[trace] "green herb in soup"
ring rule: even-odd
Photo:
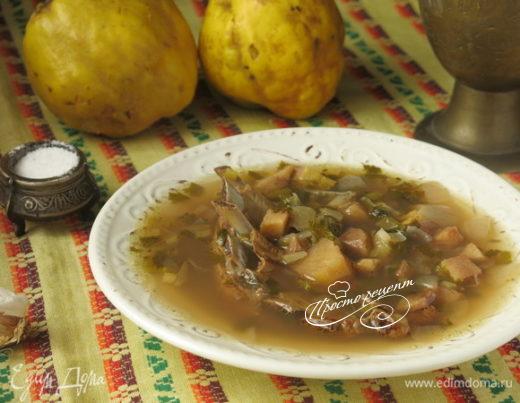
[[[295,339],[308,336],[312,339],[334,335],[335,339],[386,338],[405,338],[416,330],[449,327],[456,312],[485,293],[486,273],[511,262],[511,252],[500,248],[502,244],[490,219],[473,211],[452,197],[447,190],[437,183],[416,183],[385,175],[380,168],[366,165],[361,172],[334,166],[301,166],[282,164],[275,169],[236,171],[228,167],[216,168],[218,180],[200,184],[190,183],[170,192],[168,200],[146,215],[141,226],[134,233],[131,249],[163,295],[180,295],[193,306],[204,306],[213,315],[218,311],[235,328],[258,329],[289,335]],[[309,320],[309,307],[317,307],[310,313],[314,320]]]

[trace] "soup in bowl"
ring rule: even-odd
[[[506,236],[489,217],[453,195],[438,182],[417,182],[386,174],[379,167],[367,165],[357,170],[338,165],[296,165],[282,162],[275,166],[235,170],[228,166],[217,167],[213,176],[172,189],[166,198],[146,211],[132,237],[131,249],[135,263],[150,290],[166,305],[183,307],[190,310],[198,322],[213,326],[243,341],[326,352],[350,352],[362,350],[383,351],[396,343],[422,343],[467,327],[491,305],[500,289],[494,281],[513,260]]]
[[[220,362],[254,370],[292,376],[327,378],[362,378],[401,375],[434,369],[465,361],[498,347],[520,333],[520,286],[518,278],[520,231],[519,193],[499,177],[481,166],[454,153],[417,141],[363,130],[302,128],[260,132],[228,138],[191,148],[155,164],[128,182],[106,203],[95,221],[89,243],[89,258],[96,281],[113,304],[140,327],[175,346]]]

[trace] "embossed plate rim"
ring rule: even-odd
[[[249,345],[190,321],[182,313],[165,310],[136,279],[124,249],[127,235],[135,223],[132,211],[140,211],[150,204],[156,196],[155,184],[165,182],[165,176],[173,181],[176,173],[187,169],[192,180],[203,175],[192,171],[210,168],[228,162],[235,166],[243,156],[255,158],[255,163],[245,163],[244,166],[258,165],[257,157],[272,161],[297,159],[307,163],[338,162],[338,158],[348,164],[373,163],[384,166],[389,171],[409,177],[438,180],[439,174],[451,190],[473,200],[498,221],[505,223],[503,215],[512,214],[513,220],[506,225],[517,250],[520,243],[520,215],[512,208],[520,202],[520,193],[494,173],[472,161],[453,152],[419,141],[377,132],[354,129],[328,128],[293,128],[261,131],[213,141],[185,150],[156,163],[133,178],[114,194],[101,210],[92,228],[89,243],[89,260],[96,281],[109,300],[127,317],[148,332],[180,348],[216,361],[252,370],[291,376],[322,378],[346,378],[353,379],[395,376],[427,371],[456,364],[471,359],[494,349],[520,334],[520,284],[514,283],[516,293],[508,298],[503,310],[488,318],[472,332],[466,332],[460,337],[436,343],[430,348],[392,352],[385,354],[344,354],[307,353],[283,349]],[[237,160],[233,160],[237,150],[241,150]],[[474,187],[485,192],[474,193]],[[497,209],[492,214],[490,206]]]

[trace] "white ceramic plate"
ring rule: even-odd
[[[520,334],[520,283],[514,283],[502,309],[494,315],[487,318],[473,330],[430,346],[384,354],[314,354],[256,345],[249,345],[190,320],[189,312],[174,311],[163,306],[144,288],[129,258],[129,234],[135,227],[136,221],[148,207],[163,197],[181,180],[196,180],[213,172],[213,168],[223,165],[238,167],[256,166],[281,161],[307,163],[332,163],[353,166],[372,164],[403,177],[440,181],[453,193],[471,201],[490,215],[507,231],[516,246],[520,245],[520,194],[495,174],[479,165],[456,154],[428,144],[396,136],[359,130],[324,128],[300,128],[266,131],[231,137],[194,147],[159,162],[130,180],[107,202],[97,217],[90,236],[89,258],[96,281],[109,300],[125,315],[146,331],[184,350],[224,363],[253,370],[291,376],[322,378],[370,378],[403,375],[436,369],[465,361],[492,350]]]

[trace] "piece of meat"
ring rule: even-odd
[[[416,226],[408,225],[410,226],[407,226],[405,231],[408,238],[422,244],[426,244],[430,243],[433,239],[431,235],[427,232]]]
[[[413,276],[414,272],[413,268],[410,265],[406,260],[402,260],[398,268],[395,273],[395,276],[400,280],[405,280],[410,278]]]
[[[463,296],[464,295],[460,292],[454,289],[446,287],[440,286],[437,290],[437,296],[436,301],[440,304],[450,304],[460,300]]]
[[[372,245],[372,241],[370,235],[364,230],[360,228],[351,227],[342,234],[339,239],[347,252],[354,257],[360,258],[364,258],[368,256],[370,252]]]
[[[410,333],[410,327],[407,319],[396,314],[391,314],[380,308],[375,308],[369,312],[368,319],[368,325],[378,328],[376,330],[379,334],[393,338],[404,337]]]
[[[344,217],[344,222],[350,225],[358,225],[370,222],[370,218],[367,212],[363,206],[358,202],[353,202],[342,208],[340,210]]]
[[[425,308],[431,305],[435,301],[436,297],[435,291],[431,290],[426,290],[419,293],[409,294],[405,296],[408,301],[402,300],[399,301],[395,309],[400,312],[406,312],[408,309],[408,302],[409,304],[409,312],[417,311]]]
[[[295,166],[288,165],[281,169],[275,173],[265,178],[258,180],[255,185],[255,189],[265,194],[269,194],[277,190],[284,188],[288,186],[290,182],[295,170]]]
[[[308,188],[313,190],[311,191],[320,190],[327,190],[332,188],[337,183],[334,180],[322,174],[323,173],[311,166],[300,166],[295,169],[294,174],[292,180],[295,185],[301,188]]]
[[[365,276],[371,277],[375,276],[381,267],[381,260],[377,258],[364,258],[357,261],[354,265],[355,270]]]
[[[252,230],[250,236],[250,241],[253,248],[255,254],[260,258],[264,258],[279,263],[283,263],[283,256],[285,253],[283,250],[271,242],[258,231],[256,230]]]
[[[367,332],[368,329],[361,324],[359,317],[354,315],[347,318],[339,322],[326,326],[320,326],[319,329],[324,330],[331,332],[341,332],[349,337],[353,337]]]
[[[291,269],[295,271],[298,275],[311,281],[312,284],[321,287],[326,287],[335,281],[340,279],[353,277],[353,270],[350,260],[342,253],[340,249],[332,240],[326,238],[322,238],[309,249],[307,257],[295,263],[290,265]]]
[[[293,253],[302,251],[306,251],[310,246],[311,241],[307,238],[303,238],[294,233],[286,236],[287,238],[285,250],[289,253]]]
[[[356,195],[354,192],[346,191],[348,192],[341,193],[335,196],[327,203],[327,207],[331,207],[331,208],[339,210],[343,208],[345,208],[351,203],[351,199]]]
[[[387,336],[391,338],[398,338],[407,336],[410,332],[410,326],[406,318],[401,318],[400,320],[390,327],[378,330],[380,334]]]
[[[276,212],[272,210],[268,210],[263,219],[260,226],[260,232],[265,236],[270,239],[277,239],[284,235],[285,231],[286,231],[290,215],[289,216],[289,212],[285,211]]]
[[[356,336],[367,332],[367,330],[360,322],[359,318],[355,316],[351,316],[340,322],[339,330],[345,334],[350,337]]]
[[[458,227],[454,226],[448,226],[438,231],[434,236],[433,240],[436,247],[446,250],[453,249],[459,246],[463,243],[464,239],[463,235],[459,231]]]
[[[489,260],[488,259],[477,246],[473,243],[470,243],[466,245],[461,254],[468,257],[469,259],[475,263],[479,264],[480,263],[484,263]]]
[[[272,272],[282,269],[283,265],[279,263],[273,261],[259,256],[259,262],[257,268],[255,272],[259,280],[265,283],[270,277]]]
[[[419,228],[428,234],[432,236],[434,236],[437,231],[438,231],[440,226],[436,223],[432,221],[425,220],[419,224]]]
[[[454,282],[459,283],[470,283],[477,284],[479,276],[483,271],[465,255],[458,255],[441,261],[440,266],[441,272],[447,274]]]
[[[436,307],[431,305],[422,309],[408,313],[407,318],[408,322],[412,325],[416,325],[421,326],[437,324],[440,318],[440,314]]]

